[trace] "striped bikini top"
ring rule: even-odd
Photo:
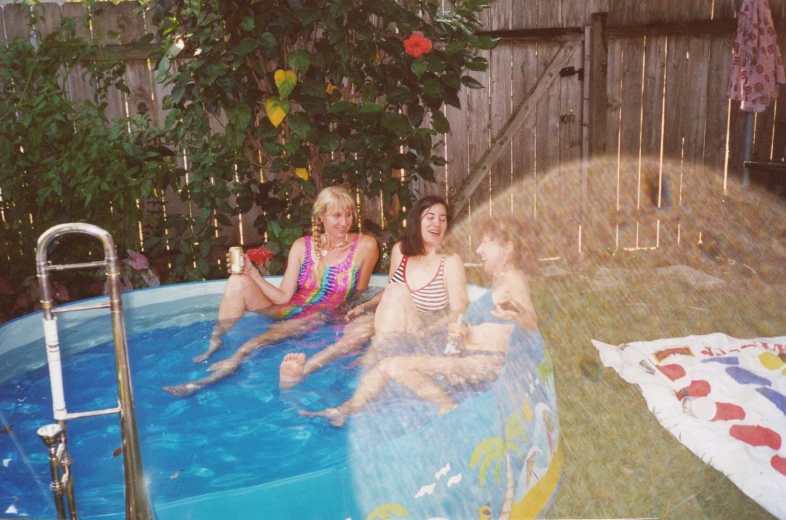
[[[325,267],[321,277],[317,280],[313,268],[316,262],[312,254],[311,237],[305,236],[305,246],[306,254],[298,275],[298,288],[288,303],[278,313],[280,318],[291,318],[305,316],[326,309],[334,308],[349,298],[353,293],[357,285],[359,274],[359,268],[355,263],[355,254],[361,235],[357,234],[344,260],[337,264]]]
[[[405,284],[409,288],[412,300],[417,310],[421,312],[434,312],[442,310],[449,306],[449,301],[444,280],[444,271],[445,255],[443,255],[437,272],[431,281],[419,289],[413,291],[406,281],[406,266],[408,257],[404,256],[393,275],[390,279],[389,283],[400,282]]]

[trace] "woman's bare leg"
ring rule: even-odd
[[[267,331],[243,344],[234,355],[227,359],[212,364],[207,369],[213,373],[207,377],[202,379],[175,386],[164,387],[164,390],[173,395],[180,396],[187,396],[206,386],[224,378],[235,372],[246,357],[256,350],[278,340],[301,335],[325,322],[323,315],[318,314],[302,318],[296,318],[272,324]]]
[[[229,277],[225,289],[219,309],[217,321],[213,328],[206,352],[193,358],[193,362],[198,363],[207,360],[210,356],[221,348],[223,344],[222,336],[235,325],[238,319],[242,317],[245,311],[258,311],[271,305],[270,300],[266,297],[253,279],[249,276],[236,274]]]
[[[388,335],[399,332],[415,332],[424,326],[412,301],[411,294],[406,285],[402,283],[392,283],[387,285],[375,314],[374,327],[375,333],[374,340],[379,341]]]
[[[339,357],[349,353],[357,349],[374,334],[374,320],[373,315],[363,315],[346,325],[342,336],[337,342],[326,347],[307,359],[304,354],[288,354],[281,363],[280,370],[280,388],[289,389],[300,383],[307,376]]]
[[[500,370],[504,364],[504,358],[478,355],[461,358],[425,355],[413,355],[387,358],[380,362],[362,378],[357,390],[351,398],[338,407],[315,412],[301,411],[301,415],[325,417],[333,426],[342,427],[349,416],[360,411],[363,407],[380,394],[390,381],[394,381],[408,389],[418,397],[438,405],[438,415],[443,415],[457,406],[455,402],[445,390],[434,381],[434,377],[443,377],[454,383],[458,381],[489,379]]]
[[[301,411],[301,415],[324,417],[334,426],[339,427],[343,426],[349,416],[362,410],[364,406],[379,395],[389,383],[393,380],[412,391],[415,395],[438,405],[439,409],[438,414],[442,415],[457,405],[445,391],[425,374],[421,372],[419,367],[424,364],[428,366],[433,359],[445,359],[426,355],[392,357],[384,359],[361,378],[358,388],[350,399],[337,407],[315,412]]]

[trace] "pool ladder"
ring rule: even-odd
[[[66,520],[66,498],[71,520],[78,518],[73,485],[73,477],[66,433],[66,421],[73,419],[119,413],[120,418],[126,506],[126,519],[146,520],[154,518],[145,485],[135,416],[119,277],[120,273],[114,242],[108,232],[94,225],[81,223],[71,223],[53,226],[39,237],[36,257],[43,316],[44,333],[47,351],[55,423],[40,427],[38,434],[48,448],[53,491],[58,518]],[[110,308],[115,348],[118,389],[118,404],[116,408],[76,413],[69,413],[66,408],[64,393],[60,350],[56,320],[58,313]],[[53,304],[53,293],[49,278],[49,272],[83,268],[105,268],[109,284],[109,303],[55,308]],[[54,239],[63,235],[76,233],[87,234],[99,239],[103,244],[104,260],[77,264],[49,265],[47,259],[47,248]]]

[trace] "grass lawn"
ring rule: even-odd
[[[673,280],[657,281],[652,269],[632,258],[623,265],[614,265],[626,273],[623,287],[602,291],[593,290],[589,280],[593,269],[560,278],[532,278],[533,300],[540,316],[541,330],[553,358],[558,397],[561,433],[566,458],[560,487],[553,507],[548,513],[548,518],[598,518],[755,519],[772,517],[717,470],[700,460],[660,425],[649,409],[637,386],[624,382],[613,369],[603,367],[590,338],[611,344],[720,332],[739,338],[786,336],[786,285],[771,285],[736,268],[719,268],[708,263],[700,270],[726,280],[724,289],[699,290]]]

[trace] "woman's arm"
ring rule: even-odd
[[[466,274],[463,261],[457,253],[446,257],[444,273],[445,275],[445,285],[448,296],[451,313],[454,318],[460,314],[464,313],[468,305]]]
[[[275,287],[263,277],[256,268],[252,268],[246,272],[257,284],[263,293],[269,300],[275,304],[283,304],[288,302],[294,294],[297,287],[298,277],[301,266],[305,258],[305,239],[301,237],[294,242],[289,252],[288,261],[286,269],[279,287]],[[251,265],[249,260],[247,265]]]
[[[492,297],[496,307],[491,313],[498,318],[506,320],[515,320],[523,330],[536,330],[538,326],[538,318],[531,300],[529,285],[523,272],[519,270],[508,271],[493,292]]]
[[[357,290],[362,291],[367,288],[372,274],[379,257],[379,250],[377,242],[372,236],[361,234],[355,261],[359,268],[359,276],[357,286]]]
[[[448,294],[449,306],[450,313],[435,322],[427,324],[426,331],[427,332],[451,323],[455,322],[458,316],[464,313],[468,305],[466,277],[463,261],[458,254],[449,255],[445,260],[444,277],[445,287]]]
[[[368,300],[352,309],[347,313],[346,318],[351,320],[363,314],[371,309],[375,309],[381,300],[384,290],[379,292]],[[388,280],[391,278],[398,266],[402,258],[399,243],[395,243],[391,251],[391,256]],[[369,237],[372,241],[373,239],[376,245],[376,241],[373,238]],[[377,251],[377,257],[378,255],[378,248]],[[376,264],[376,259],[374,263]]]

